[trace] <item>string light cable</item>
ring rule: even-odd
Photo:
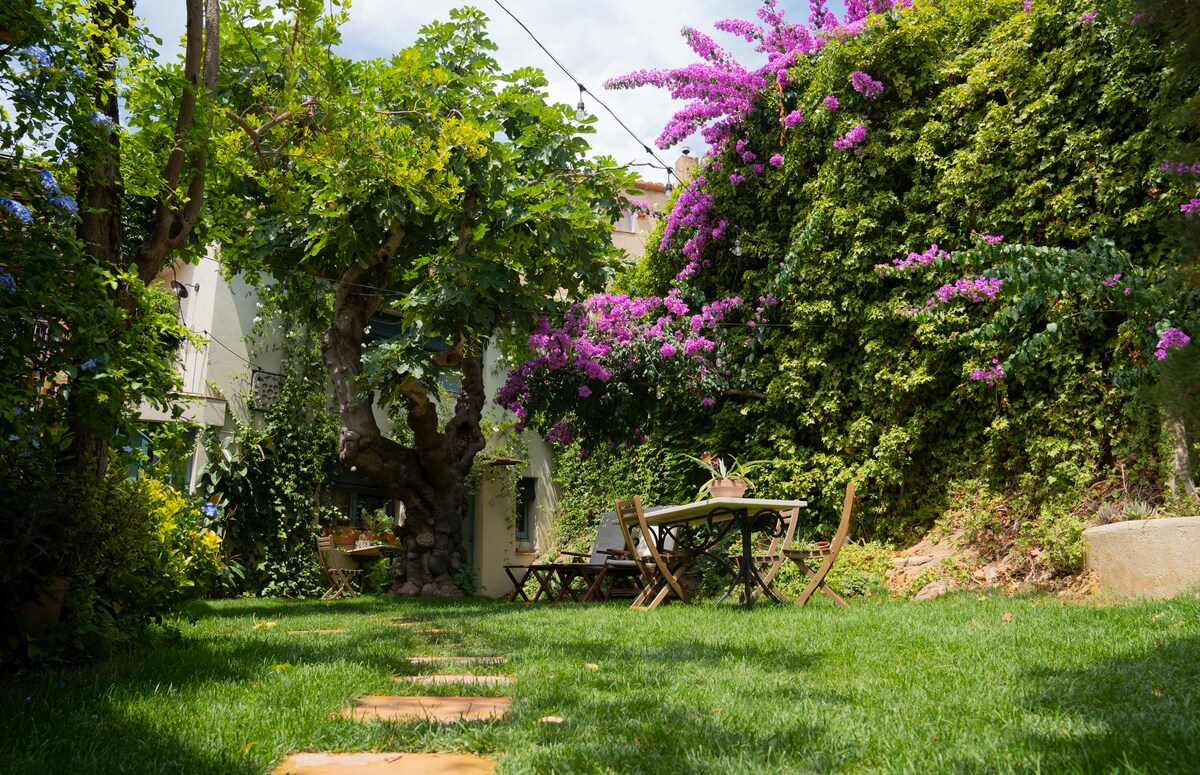
[[[577,114],[585,113],[586,109],[583,100],[583,95],[588,94],[629,134],[632,139],[640,145],[647,154],[657,162],[657,167],[666,171],[669,185],[670,179],[674,173],[674,168],[663,161],[648,144],[643,141],[609,106],[572,74],[519,18],[498,0],[492,0],[496,5],[515,22],[554,63],[562,72],[576,84],[580,93],[580,99],[577,108]]]

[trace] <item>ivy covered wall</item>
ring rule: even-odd
[[[1157,379],[1153,334],[1105,299],[1049,288],[1028,314],[1006,319],[991,342],[961,335],[991,322],[996,305],[959,303],[931,315],[905,315],[962,272],[937,266],[916,280],[901,281],[875,268],[936,244],[948,251],[970,248],[980,237],[1004,235],[1004,243],[1080,249],[1093,237],[1108,238],[1125,254],[1139,289],[1154,288],[1175,322],[1195,332],[1197,316],[1187,277],[1195,266],[1196,244],[1175,228],[1194,181],[1162,167],[1195,129],[1177,123],[1175,108],[1193,97],[1196,85],[1172,68],[1168,52],[1131,23],[1132,11],[1053,0],[1022,4],[995,0],[944,0],[872,17],[863,33],[837,37],[815,54],[799,57],[785,78],[765,89],[688,190],[711,197],[708,218],[726,222],[697,258],[681,249],[693,232],[688,221],[620,286],[633,294],[664,296],[682,285],[695,304],[731,296],[778,298],[779,305],[726,323],[743,387],[707,410],[662,401],[654,416],[653,445],[727,451],[776,462],[760,475],[761,492],[835,504],[848,478],[861,483],[864,532],[877,538],[911,538],[952,507],[955,494],[986,487],[1005,495],[1003,517],[1029,546],[1077,544],[1079,530],[1103,501],[1137,497],[1162,500],[1167,469],[1161,405],[1124,373]],[[994,384],[969,377],[1010,354],[1018,342],[1066,323],[1071,329]],[[1045,557],[1055,571],[1078,567],[1079,553],[1072,548]],[[1175,368],[1194,375],[1194,346],[1173,352]],[[1055,267],[1065,289],[1074,269],[1069,258]]]

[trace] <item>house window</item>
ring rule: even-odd
[[[345,470],[335,479],[332,495],[333,504],[353,527],[364,528],[371,524],[371,515],[381,511],[394,520],[396,516],[395,502],[385,490],[375,485],[370,479],[360,472]]]
[[[623,212],[621,216],[615,221],[614,226],[615,231],[631,233],[636,231],[636,214],[632,212]]]
[[[525,477],[521,479],[518,484],[516,502],[515,533],[516,540],[520,542],[527,542],[531,540],[531,534],[534,523],[534,512],[536,497],[536,478]]]
[[[127,476],[131,479],[140,478],[144,473],[151,471],[179,489],[188,490],[192,479],[197,431],[195,427],[182,427],[174,424],[170,429],[175,433],[167,433],[167,428],[160,424],[149,424],[139,428],[135,428],[122,445],[122,450],[128,452],[138,451],[142,455],[129,466]]]

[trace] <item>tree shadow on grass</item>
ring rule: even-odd
[[[1151,649],[1137,649],[1079,668],[1064,670],[1042,670],[1028,676],[1027,725],[1022,743],[1039,762],[1043,771],[1115,772],[1200,772],[1200,633],[1164,634]]]
[[[0,771],[11,773],[85,773],[97,775],[108,773],[226,773],[230,775],[252,775],[263,771],[262,763],[240,755],[235,751],[206,750],[174,733],[169,726],[133,718],[113,707],[104,693],[66,689],[57,676],[43,676],[43,681],[23,684],[18,695],[0,696],[0,716],[6,718],[0,736],[4,754]]]

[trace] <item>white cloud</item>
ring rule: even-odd
[[[603,81],[635,70],[684,66],[698,60],[679,34],[685,24],[709,34],[746,64],[760,61],[744,42],[712,29],[713,22],[727,18],[752,18],[760,3],[744,0],[500,0],[589,91],[594,93],[662,160],[671,164],[686,145],[698,156],[705,147],[696,136],[667,151],[658,150],[653,144],[674,111],[681,107],[660,90],[647,87],[628,91],[604,90]],[[422,24],[448,18],[450,10],[464,3],[447,0],[428,0],[420,3],[385,0],[356,0],[350,11],[350,21],[344,29],[343,53],[356,58],[387,57],[413,43]],[[505,70],[532,65],[547,74],[551,99],[573,105],[579,100],[578,87],[493,0],[477,0],[476,4],[490,18],[489,35],[499,47],[495,58]],[[649,156],[590,95],[584,103],[599,120],[589,142],[597,152],[613,156],[621,163],[652,161]],[[182,3],[140,3],[137,10],[170,51],[183,29]],[[780,0],[789,20],[803,22],[808,16],[807,2]],[[646,179],[665,182],[664,172],[644,169]],[[830,8],[840,13],[842,2],[832,0]]]

